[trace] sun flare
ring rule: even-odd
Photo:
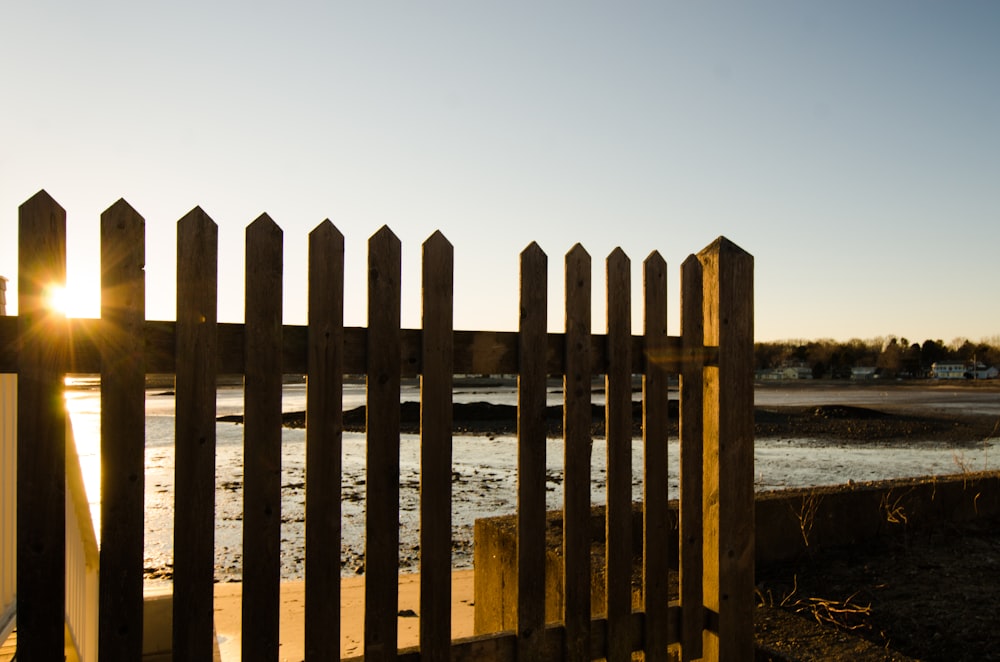
[[[90,317],[98,317],[100,305],[99,299],[71,286],[53,285],[46,288],[46,304],[50,310],[69,318]]]
[[[60,314],[68,316],[69,296],[67,288],[63,286],[55,285],[47,287],[47,306],[53,311]]]

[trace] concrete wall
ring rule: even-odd
[[[1000,471],[949,476],[849,484],[842,486],[775,491],[756,495],[756,566],[792,561],[825,548],[855,544],[879,536],[896,535],[939,524],[1000,516]],[[479,519],[475,524],[475,634],[516,629],[516,516]],[[562,593],[561,511],[548,513],[546,567],[546,622],[561,621]],[[594,615],[604,613],[604,508],[594,507],[591,517],[591,608]],[[633,607],[641,605],[639,575],[641,571],[642,505],[633,504]],[[677,549],[677,502],[671,502],[670,549]],[[676,570],[676,554],[670,564]]]

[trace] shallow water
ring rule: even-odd
[[[914,443],[849,445],[830,440],[765,438],[755,440],[755,487],[761,490],[995,469],[1000,465],[1000,450],[995,439],[962,448],[922,440]],[[516,438],[509,435],[455,437],[453,443],[453,562],[456,568],[472,566],[472,528],[476,518],[515,513],[516,498]],[[145,561],[149,578],[168,577],[172,559],[174,397],[150,390],[146,399],[146,508]],[[216,523],[216,578],[220,581],[239,580],[241,571],[243,426],[221,422],[217,424]],[[994,392],[899,391],[871,389],[781,389],[757,390],[757,404],[845,404],[900,407],[915,403],[922,408],[962,407],[1000,415],[1000,396]],[[282,573],[285,580],[303,577],[305,430],[283,430],[282,481]],[[365,438],[361,433],[344,433],[342,508],[344,542],[341,558],[343,574],[353,574],[363,565]],[[400,558],[403,569],[417,569],[419,526],[419,436],[411,434],[401,435],[400,468]],[[98,449],[100,410],[99,392],[92,390],[67,390],[67,400],[98,532],[99,505],[95,502],[100,482]],[[551,510],[561,506],[562,441],[550,438],[547,443],[548,484],[547,505]],[[456,402],[487,401],[515,405],[517,392],[509,388],[473,388],[456,391]],[[605,440],[594,439],[592,454],[592,502],[604,502]],[[242,390],[219,389],[217,415],[242,413]],[[305,386],[286,386],[283,407],[286,412],[305,409]],[[641,497],[642,442],[633,440],[633,497]],[[669,441],[670,471],[667,488],[671,499],[677,496],[677,439]],[[344,409],[364,404],[363,385],[345,386]],[[403,400],[419,400],[417,389],[403,388]],[[562,395],[554,391],[549,397],[551,405],[559,403]]]

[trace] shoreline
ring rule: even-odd
[[[755,407],[754,438],[789,437],[838,438],[854,444],[882,443],[895,441],[930,440],[960,445],[974,443],[1000,435],[1000,418],[992,415],[961,412],[924,411],[914,407],[901,408],[897,405],[867,406],[840,404],[816,404],[812,405],[759,405]],[[470,403],[453,403],[452,434],[488,437],[517,434],[517,406],[474,401]],[[400,404],[400,432],[408,435],[420,433],[420,402],[407,401]],[[366,426],[366,405],[361,405],[343,412],[343,431],[364,433]],[[563,409],[562,405],[550,405],[544,409],[548,438],[562,437]],[[605,437],[604,405],[591,404],[591,437],[598,439]],[[305,429],[306,411],[293,411],[282,413],[282,426],[289,429]],[[642,436],[642,402],[632,401],[633,438]],[[668,405],[669,434],[674,437],[678,432],[678,400],[669,400]],[[243,414],[217,416],[217,422],[243,424]]]

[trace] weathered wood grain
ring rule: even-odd
[[[720,238],[697,255],[703,267],[705,342],[719,346],[719,365],[705,371],[705,446],[704,512],[705,532],[703,549],[705,606],[719,614],[718,632],[706,632],[703,639],[705,657],[722,660],[746,660],[753,656],[754,555],[753,432],[753,257],[724,238]]]
[[[422,326],[423,330],[420,425],[421,443],[420,498],[420,644],[423,660],[443,662],[450,659],[451,617],[451,516],[453,337],[453,247],[441,233],[436,232],[423,244],[422,277]]]
[[[591,421],[591,257],[583,247],[577,243],[565,257],[565,358],[563,426],[564,446],[563,590],[565,637],[565,660],[589,660],[591,615],[590,590],[590,545]]]
[[[245,417],[244,434],[244,467],[242,637],[242,660],[277,661],[279,652],[280,588],[282,393],[282,261],[283,245],[282,230],[266,215],[262,215],[246,229],[245,308],[245,345],[246,367],[244,382]]]
[[[699,356],[704,337],[702,263],[692,254],[683,262],[681,270],[681,329],[684,359],[681,372],[680,415],[679,427],[680,437],[679,592],[682,613],[680,638],[682,660],[701,659],[704,618],[703,613],[702,553],[703,549],[702,517],[703,507],[703,469],[704,365]]]
[[[145,368],[144,345],[145,297],[145,220],[123,200],[119,200],[101,215],[101,309],[102,331],[100,335],[101,371],[101,527],[99,609],[99,655],[105,659],[139,659],[142,653],[143,603],[145,433]]]
[[[645,368],[643,376],[643,501],[643,587],[645,622],[644,662],[666,662],[669,639],[676,639],[676,633],[668,632],[667,612],[669,589],[668,574],[670,551],[667,542],[669,538],[668,487],[668,376],[659,358],[666,353],[667,327],[667,290],[666,263],[658,252],[653,252],[643,263],[644,306]]]
[[[520,255],[520,296],[518,394],[518,488],[517,509],[518,513],[517,562],[518,601],[517,606],[518,659],[544,659],[544,604],[546,428],[544,422],[544,410],[546,402],[545,344],[547,295],[547,256],[536,243],[531,243]]]
[[[631,331],[630,260],[620,248],[616,248],[606,259],[608,349],[608,369],[606,377],[606,446],[607,450],[606,523],[606,581],[608,640],[607,658],[609,662],[627,662],[631,657],[628,635],[628,625],[631,608],[632,539],[631,534],[631,484],[632,476],[631,457],[632,427],[631,384]]]
[[[200,208],[195,208],[179,221],[177,242],[176,407],[173,611],[173,652],[176,659],[209,662],[212,658],[214,637],[213,624],[215,465],[216,360],[218,349],[217,324],[217,275],[218,227]]]
[[[344,237],[327,219],[310,233],[308,265],[308,368],[306,415],[306,461],[305,654],[307,662],[324,662],[340,655],[340,591],[341,509],[343,418],[342,410],[344,350],[343,306],[344,292]]]
[[[17,606],[18,658],[26,660],[61,660],[63,656],[65,573],[66,420],[63,394],[67,347],[65,318],[48,305],[49,288],[66,283],[66,213],[46,192],[41,191],[19,207],[19,237],[17,381]]]
[[[366,459],[366,558],[364,652],[366,660],[395,660],[397,649],[399,506],[400,416],[400,317],[401,253],[400,242],[386,226],[369,240],[368,285],[367,448]]]

